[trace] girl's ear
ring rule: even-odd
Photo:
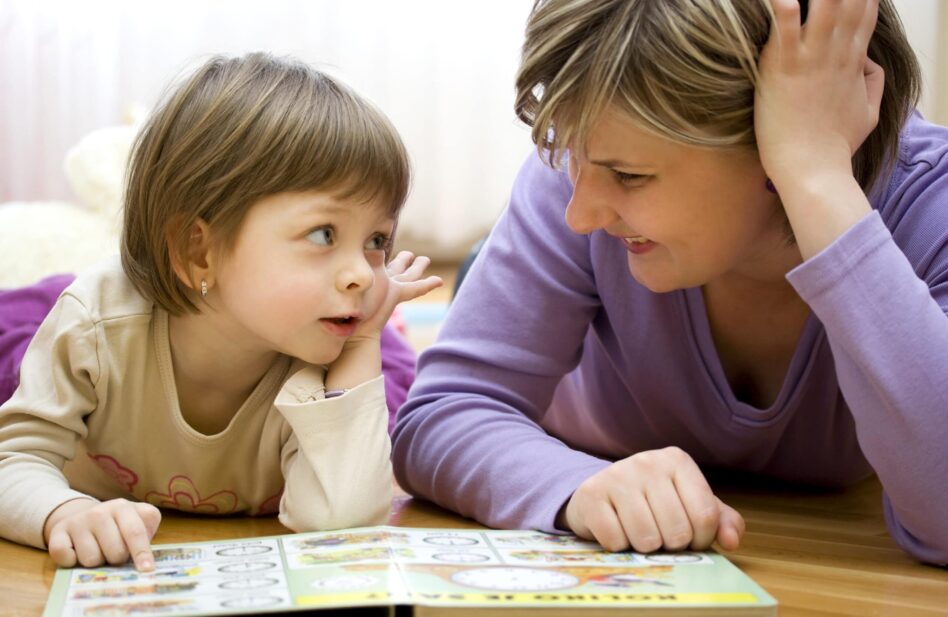
[[[178,229],[169,230],[168,238],[170,255],[174,272],[185,286],[200,293],[202,281],[206,281],[208,287],[213,285],[214,246],[212,240],[209,225],[202,219],[198,218],[193,223],[188,233],[188,237],[184,251],[175,250],[174,238]]]

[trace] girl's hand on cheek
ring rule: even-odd
[[[59,567],[96,567],[104,564],[121,565],[132,559],[137,569],[141,571],[153,571],[155,562],[149,543],[157,530],[161,519],[160,511],[150,504],[117,499],[101,502],[85,499],[76,499],[64,503],[52,512],[44,527],[49,553]]]
[[[376,277],[375,285],[368,291],[370,313],[358,327],[352,337],[379,337],[382,329],[398,304],[421,296],[442,285],[442,280],[436,276],[423,276],[430,263],[430,259],[423,256],[417,256],[407,251],[402,251],[383,268],[384,274]]]
[[[755,98],[755,128],[760,158],[767,173],[780,192],[797,178],[836,173],[852,174],[851,157],[877,124],[884,83],[884,71],[867,56],[868,45],[875,27],[878,11],[878,0],[811,0],[806,23],[800,26],[800,8],[797,0],[771,0],[776,16],[768,40],[761,53],[758,66],[760,75]]]

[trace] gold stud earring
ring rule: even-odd
[[[208,293],[208,288],[207,281],[203,279],[201,281],[201,293],[202,297],[206,297]]]

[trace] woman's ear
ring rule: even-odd
[[[213,286],[214,276],[213,267],[214,261],[214,245],[212,241],[209,225],[202,219],[198,218],[192,224],[187,234],[187,239],[183,250],[177,250],[176,243],[179,230],[173,226],[168,235],[169,251],[174,272],[185,286],[200,293],[205,281],[207,287]]]

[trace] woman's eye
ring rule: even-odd
[[[389,243],[389,237],[383,234],[374,234],[366,244],[366,250],[387,250]]]
[[[334,239],[334,234],[332,228],[328,227],[322,227],[312,231],[307,235],[307,239],[313,244],[321,246],[331,246]]]
[[[621,184],[637,186],[643,184],[650,176],[638,174],[631,174],[613,170],[616,178]]]

